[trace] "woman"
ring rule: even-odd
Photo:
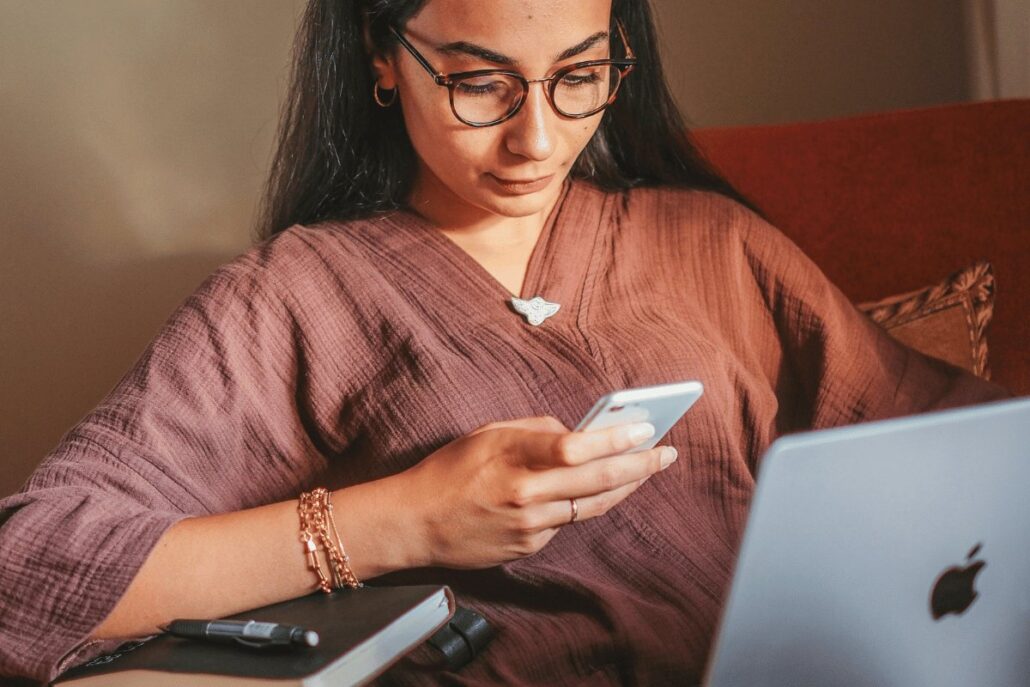
[[[664,85],[649,7],[639,0],[313,0],[301,29],[294,80],[268,193],[266,240],[219,270],[179,308],[135,366],[95,411],[70,431],[18,494],[0,502],[1,673],[46,678],[175,618],[221,616],[339,584],[445,582],[497,627],[501,636],[460,677],[470,683],[683,682],[700,678],[740,537],[759,455],[778,434],[995,398],[1001,390],[898,345],[859,313],[792,244],[751,210],[695,153]],[[567,430],[598,397],[614,388],[700,378],[707,394],[656,450],[627,454],[653,430],[644,424],[578,435]],[[326,513],[313,488],[326,486],[349,561],[327,541],[313,563],[297,537],[312,523],[297,516],[301,493],[307,513]],[[524,317],[522,303],[538,296],[560,307]],[[398,682],[442,681],[402,667],[390,676]]]

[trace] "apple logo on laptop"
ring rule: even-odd
[[[952,613],[959,615],[965,612],[978,596],[977,592],[974,588],[976,575],[986,566],[986,561],[980,560],[970,562],[982,547],[982,543],[978,543],[967,555],[967,565],[950,567],[939,575],[932,588],[930,603],[931,610],[934,620],[939,620],[944,616]]]

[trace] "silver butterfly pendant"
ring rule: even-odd
[[[547,319],[557,313],[561,306],[558,304],[547,301],[541,297],[537,296],[529,300],[525,300],[512,296],[511,301],[512,305],[517,312],[525,316],[529,324],[537,327]]]

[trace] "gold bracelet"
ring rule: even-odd
[[[334,510],[328,490],[325,496],[325,514],[335,536],[335,546],[327,547],[335,575],[337,579],[337,587],[344,586],[351,588],[359,588],[363,586],[354,573],[350,566],[350,558],[346,553],[335,521]]]
[[[303,545],[309,568],[315,573],[318,579],[317,587],[326,593],[331,593],[331,586],[318,560],[317,546],[310,526],[312,507],[317,508],[317,504],[312,503],[312,493],[301,493],[298,503],[298,511],[301,529],[300,540]]]
[[[318,587],[327,594],[334,588],[348,587],[355,588],[363,586],[357,579],[349,565],[349,558],[346,554],[336,525],[329,491],[322,486],[310,492],[302,493],[299,500],[298,509],[301,521],[301,540],[305,546],[310,568],[315,572],[318,578]],[[317,555],[316,536],[325,553],[332,577],[332,586],[319,564]],[[335,535],[335,542],[330,535],[329,527]]]

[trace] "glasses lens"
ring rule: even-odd
[[[514,77],[501,74],[491,74],[464,78],[455,84],[452,93],[454,110],[461,119],[472,124],[487,124],[503,118],[516,108],[524,96],[524,88],[522,82]]]
[[[553,91],[554,106],[562,113],[569,116],[580,116],[593,113],[603,108],[608,102],[619,86],[621,74],[617,67],[607,64],[580,68],[568,73],[558,80]]]

